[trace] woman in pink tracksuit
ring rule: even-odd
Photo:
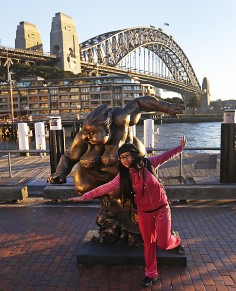
[[[124,144],[119,148],[118,153],[120,163],[119,168],[119,172],[115,178],[109,182],[98,187],[90,191],[79,197],[68,199],[72,201],[79,201],[88,200],[102,196],[110,192],[120,189],[121,199],[124,203],[128,199],[134,202],[138,210],[138,221],[141,234],[144,242],[145,272],[146,277],[142,280],[145,287],[151,286],[156,281],[158,274],[156,256],[156,245],[160,248],[165,250],[176,249],[177,252],[182,250],[180,238],[171,233],[171,213],[164,187],[151,172],[150,165],[147,169],[147,161],[139,156],[139,152],[135,145],[131,144]],[[186,139],[182,136],[178,146],[157,156],[151,156],[148,159],[153,167],[155,169],[178,154],[181,153],[186,144]]]

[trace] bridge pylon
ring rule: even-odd
[[[202,83],[202,91],[203,93],[200,98],[200,103],[201,113],[207,113],[209,111],[210,107],[210,86],[209,81],[205,76]]]
[[[62,13],[56,13],[52,20],[51,30],[50,35],[50,52],[57,55],[58,59],[57,66],[66,71],[70,71],[76,74],[81,73],[80,54],[80,50],[78,38],[75,25],[71,17],[66,15]]]
[[[18,49],[16,48],[27,50],[38,51],[43,52],[43,45],[41,39],[40,33],[35,25],[25,21],[22,21],[17,27],[16,33],[15,44],[15,48]]]

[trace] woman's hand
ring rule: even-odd
[[[184,136],[180,138],[179,145],[183,148],[185,148],[187,141],[185,137],[186,136]]]
[[[68,201],[78,202],[77,201],[79,202],[82,201],[84,201],[84,200],[83,196],[80,196],[76,197],[68,198]]]

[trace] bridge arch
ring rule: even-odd
[[[94,37],[80,44],[81,52],[81,60],[85,62],[114,67],[119,67],[123,60],[129,55],[135,52],[135,51],[143,49],[153,53],[155,55],[165,64],[171,79],[180,83],[196,88],[196,90],[200,92],[201,88],[196,75],[186,55],[179,45],[175,41],[172,36],[168,35],[160,29],[157,29],[153,27],[137,27],[108,32]]]

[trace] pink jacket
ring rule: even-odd
[[[167,203],[167,198],[166,193],[163,187],[152,173],[147,168],[138,170],[129,169],[134,192],[135,194],[134,200],[137,207],[140,211],[150,211],[158,208]],[[120,174],[117,174],[115,178],[109,182],[98,187],[88,192],[83,195],[84,200],[89,200],[95,198],[100,197],[111,192],[119,190]],[[182,147],[178,146],[161,154],[157,156],[152,156],[148,158],[152,164],[155,169],[159,166],[171,159],[178,154],[182,152]]]

